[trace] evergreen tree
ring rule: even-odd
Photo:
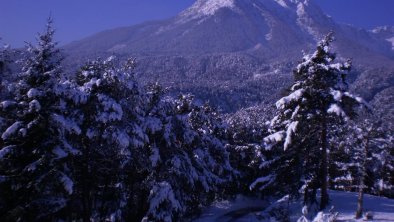
[[[141,158],[137,154],[148,139],[139,124],[143,116],[142,104],[140,90],[133,76],[135,61],[131,58],[119,69],[114,56],[105,60],[98,59],[87,64],[77,73],[77,82],[80,91],[86,95],[86,100],[79,105],[79,112],[77,114],[81,128],[81,134],[75,143],[81,146],[82,155],[77,160],[74,167],[76,172],[78,193],[76,198],[79,203],[76,207],[82,217],[76,219],[104,221],[109,220],[123,221],[126,217],[130,192],[128,185],[129,178],[133,179],[135,169],[130,168],[134,160]]]
[[[151,101],[155,101],[148,114],[146,121],[150,142],[149,146],[150,154],[150,164],[152,168],[146,181],[146,187],[150,187],[149,206],[144,220],[151,221],[178,221],[182,218],[192,215],[203,205],[211,202],[224,186],[226,182],[230,182],[232,178],[232,169],[229,163],[228,153],[224,147],[224,142],[219,138],[222,133],[221,121],[209,106],[197,106],[193,101],[193,96],[182,96],[176,100],[169,98],[159,98],[162,90],[155,84],[151,89]]]
[[[62,218],[65,208],[74,189],[73,182],[69,166],[69,160],[80,153],[68,143],[65,137],[68,134],[80,134],[80,129],[72,120],[67,117],[67,112],[64,108],[63,94],[58,91],[62,72],[60,64],[62,57],[53,40],[54,31],[52,27],[52,20],[50,17],[45,33],[38,35],[38,46],[28,45],[28,58],[24,61],[23,70],[11,101],[3,101],[0,107],[8,113],[7,118],[13,121],[2,134],[3,144],[0,151],[0,169],[1,185],[0,198],[3,202],[0,207],[0,217],[2,221],[45,221]]]
[[[264,186],[273,185],[284,186],[284,191],[296,195],[301,190],[304,195],[304,203],[309,204],[315,201],[317,189],[321,187],[320,209],[324,209],[329,201],[327,190],[328,186],[327,159],[328,147],[328,134],[329,126],[337,124],[341,121],[355,115],[355,105],[363,103],[362,99],[354,96],[347,92],[346,71],[350,70],[350,62],[342,63],[333,63],[336,55],[329,51],[330,43],[334,40],[331,33],[318,43],[317,50],[311,55],[306,55],[294,71],[294,83],[290,89],[289,95],[282,98],[276,103],[277,114],[270,123],[270,135],[263,140],[268,144],[266,149],[270,149],[274,146],[281,146],[283,151],[276,151],[278,156],[272,159],[273,174],[257,179],[253,185],[263,184]]]

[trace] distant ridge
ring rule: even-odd
[[[121,57],[136,56],[139,62],[137,76],[144,82],[158,81],[166,86],[170,86],[173,93],[191,91],[201,98],[206,99],[228,111],[233,111],[245,106],[272,101],[291,77],[291,71],[295,63],[302,58],[302,51],[309,52],[315,47],[317,41],[330,31],[334,31],[336,37],[335,50],[340,58],[352,58],[356,68],[352,77],[356,84],[355,90],[362,92],[367,85],[373,92],[373,96],[391,85],[384,87],[369,86],[365,81],[359,78],[363,72],[376,69],[381,70],[373,76],[381,81],[393,78],[390,70],[394,70],[394,33],[388,28],[381,28],[370,31],[337,23],[330,17],[323,13],[319,7],[309,0],[197,0],[193,5],[176,16],[167,20],[147,22],[142,24],[105,31],[65,46],[65,51],[69,56],[67,62],[73,66],[88,58],[115,54]]]

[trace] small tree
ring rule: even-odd
[[[273,170],[274,174],[258,179],[257,183],[285,186],[291,186],[287,190],[296,195],[300,189],[304,194],[304,201],[309,204],[314,202],[317,189],[321,187],[320,209],[324,209],[328,203],[328,175],[327,171],[328,135],[329,126],[334,125],[354,115],[355,105],[362,103],[362,99],[354,96],[347,92],[346,73],[351,67],[350,62],[340,63],[333,63],[336,55],[329,51],[330,43],[334,40],[331,32],[318,44],[317,49],[312,55],[307,55],[294,71],[294,83],[290,89],[289,95],[279,100],[276,104],[278,114],[271,120],[270,133],[264,140],[267,144],[267,150],[278,144],[283,148],[276,159]]]

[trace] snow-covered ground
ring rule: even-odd
[[[250,198],[242,196],[238,196],[233,200],[226,200],[218,202],[213,203],[212,206],[206,208],[198,219],[192,220],[195,222],[214,222],[237,221],[244,222],[248,221],[254,222],[252,221],[257,221],[255,214],[261,211],[264,207],[268,205],[267,201],[260,200],[255,198]]]
[[[391,199],[369,195],[364,195],[364,207],[365,211],[371,211],[374,215],[373,221],[376,222],[380,221],[385,222],[394,222],[394,199]],[[357,206],[357,194],[349,192],[348,193],[344,192],[332,191],[330,193],[330,197],[332,200],[332,204],[339,213],[339,221],[357,221],[353,219],[354,217]],[[360,221],[364,220],[359,220]]]
[[[239,196],[234,200],[217,202],[203,210],[203,212],[200,217],[194,220],[194,222],[257,222],[261,221],[256,216],[267,206],[267,202],[261,200]],[[357,193],[334,191],[330,191],[331,205],[333,205],[336,212],[339,212],[338,222],[343,222],[347,221],[351,222],[360,221],[364,221],[363,219],[357,220],[353,219],[357,206]],[[374,217],[373,222],[394,222],[394,199],[390,199],[382,197],[378,197],[369,195],[364,195],[364,209],[373,213]],[[294,211],[291,218],[296,221],[301,215],[301,204],[296,202],[293,206]]]

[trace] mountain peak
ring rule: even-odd
[[[181,12],[181,17],[192,19],[204,17],[213,15],[219,10],[225,8],[238,12],[241,10],[238,6],[248,4],[252,5],[261,4],[269,4],[276,3],[285,8],[289,8],[297,10],[297,8],[302,8],[309,5],[309,0],[197,0],[191,7],[187,9],[182,13]]]
[[[181,17],[185,18],[188,20],[195,19],[199,18],[213,15],[219,10],[223,8],[227,8],[229,9],[236,10],[237,8],[235,2],[237,0],[197,0],[192,6],[181,13]]]
[[[223,8],[236,9],[235,0],[197,0],[193,5],[182,13],[182,17],[197,18],[212,15],[213,15],[219,10]]]

